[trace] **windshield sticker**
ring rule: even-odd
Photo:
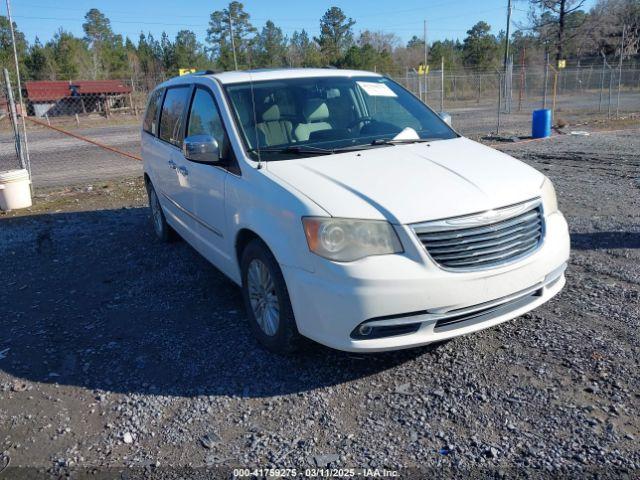
[[[366,94],[370,96],[391,97],[398,97],[387,85],[383,83],[368,82],[360,81],[355,82],[364,90]]]

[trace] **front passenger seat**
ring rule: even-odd
[[[333,128],[331,124],[327,121],[330,117],[329,109],[326,103],[321,99],[309,99],[303,108],[302,114],[307,123],[301,123],[297,125],[294,132],[295,138],[299,141],[305,141],[309,140],[311,133],[318,131],[329,130]]]
[[[292,139],[292,122],[290,121],[281,119],[280,109],[277,104],[273,104],[263,112],[261,118],[263,121],[257,124],[257,128],[264,136],[266,142],[266,146],[279,145],[291,143]]]

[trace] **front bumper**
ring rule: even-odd
[[[375,352],[420,346],[490,327],[521,315],[547,301],[561,290],[565,282],[564,271],[569,255],[569,236],[566,222],[560,211],[546,217],[546,235],[539,249],[529,256],[515,263],[497,268],[471,272],[452,272],[443,270],[434,264],[409,227],[396,227],[406,250],[405,254],[376,256],[345,264],[332,263],[318,258],[314,272],[286,266],[282,267],[300,333],[320,343],[339,350]],[[369,339],[353,338],[352,333],[364,322],[381,325],[416,323],[421,324],[412,333]]]

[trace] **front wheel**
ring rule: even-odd
[[[249,319],[250,327],[258,342],[269,350],[276,353],[291,353],[299,348],[301,337],[297,329],[294,316],[284,278],[277,262],[273,255],[263,242],[257,239],[252,241],[247,245],[242,254],[241,265],[243,298]]]

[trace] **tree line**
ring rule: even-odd
[[[162,79],[176,75],[179,68],[214,69],[225,70],[270,67],[334,67],[373,70],[393,75],[403,75],[407,69],[417,68],[424,58],[425,41],[417,35],[404,44],[395,33],[365,30],[355,34],[356,22],[337,7],[330,7],[319,20],[319,35],[315,38],[303,29],[287,36],[271,19],[259,28],[253,25],[250,15],[239,1],[233,1],[225,8],[211,13],[204,43],[200,42],[193,30],[183,29],[173,39],[163,32],[158,39],[150,33],[141,33],[136,41],[115,32],[108,17],[95,7],[86,12],[83,25],[84,37],[80,38],[61,28],[44,44],[37,37],[31,45],[14,22],[17,48],[22,77],[33,80],[126,79],[141,88],[149,88]],[[640,43],[640,0],[601,0],[587,12],[582,8],[585,0],[529,0],[528,22],[517,26],[510,38],[511,51],[515,63],[542,64],[546,53],[557,60],[565,58],[586,64],[623,54],[627,58],[638,58]],[[447,70],[473,69],[477,71],[493,71],[501,66],[505,40],[505,31],[493,32],[487,22],[479,21],[469,29],[465,39],[436,41],[428,44],[429,64],[438,68],[442,60]],[[13,54],[8,19],[0,15],[0,66],[12,66]]]

